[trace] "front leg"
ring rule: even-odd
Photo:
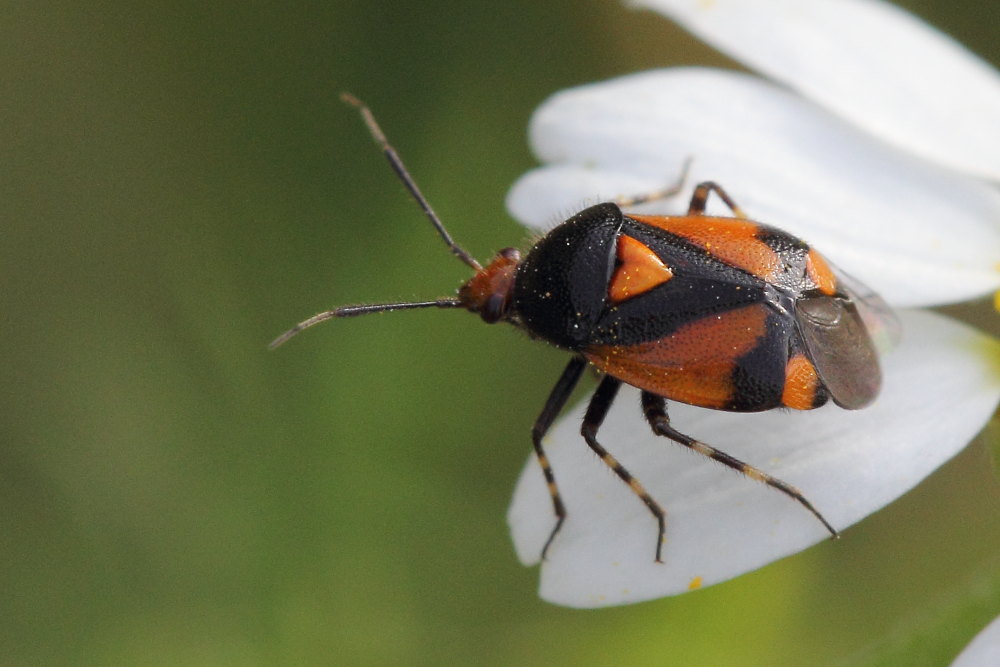
[[[549,547],[562,525],[566,517],[566,510],[557,486],[552,468],[542,446],[542,440],[567,401],[587,364],[582,357],[574,357],[566,367],[550,394],[532,429],[532,440],[535,452],[543,473],[552,500],[556,523],[542,550],[541,558],[544,560]]]

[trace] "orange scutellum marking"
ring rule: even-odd
[[[806,270],[807,274],[821,292],[828,295],[835,295],[837,281],[833,272],[822,256],[812,248],[807,255],[806,264]]]
[[[702,587],[703,582],[703,578],[700,576],[696,576],[692,578],[688,585],[688,590],[696,590]]]
[[[608,290],[609,297],[612,303],[619,303],[642,294],[672,278],[674,274],[649,247],[634,238],[621,234],[617,242],[617,257],[619,264],[611,279]]]
[[[786,367],[786,376],[782,396],[782,403],[787,407],[800,410],[808,410],[813,408],[818,384],[818,376],[814,365],[803,354],[796,354],[788,360]]]

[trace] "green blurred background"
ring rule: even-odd
[[[461,664],[942,664],[1000,609],[1000,496],[988,452],[999,440],[995,427],[915,491],[832,542],[724,585],[676,598],[598,612],[566,610],[537,599],[537,572],[516,562],[503,519],[514,481],[530,451],[529,428],[565,360],[562,354],[460,312],[402,313],[327,324],[272,354],[264,344],[295,321],[336,304],[447,295],[466,277],[390,173],[353,110],[337,102],[338,91],[351,90],[369,103],[453,234],[480,259],[527,236],[503,211],[508,184],[534,163],[524,140],[528,115],[548,94],[569,86],[660,65],[727,62],[663,19],[599,1],[429,2],[224,3],[4,2],[0,27],[0,174],[4,387],[0,422],[0,664]],[[995,63],[1000,62],[993,1],[905,3]]]

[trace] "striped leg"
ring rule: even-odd
[[[541,556],[544,561],[549,547],[562,525],[566,517],[566,510],[557,487],[553,471],[542,446],[542,440],[556,417],[565,405],[580,377],[586,364],[582,357],[574,357],[566,367],[550,394],[532,429],[532,438],[534,449],[548,487],[557,521],[543,548]]]
[[[655,433],[668,438],[746,475],[752,479],[762,482],[780,491],[801,504],[815,516],[835,538],[839,537],[838,533],[803,495],[798,489],[715,448],[682,434],[671,427],[665,405],[665,399],[655,394],[643,390],[641,399],[644,415]]]
[[[689,205],[688,215],[700,215],[704,214],[709,194],[713,191],[719,196],[732,211],[736,218],[746,218],[747,216],[722,187],[716,183],[711,181],[707,181],[701,183],[696,187]]]
[[[655,562],[662,563],[661,555],[665,532],[665,512],[638,481],[602,446],[596,441],[596,435],[608,412],[621,385],[621,381],[611,376],[605,376],[592,397],[583,421],[581,432],[587,443],[606,465],[640,498],[657,520],[658,526],[658,534],[655,553]]]

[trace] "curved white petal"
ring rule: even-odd
[[[721,582],[824,540],[828,533],[810,513],[791,499],[663,438],[652,436],[638,409],[638,392],[624,389],[599,434],[600,440],[646,487],[667,511],[668,521],[662,564],[654,563],[655,522],[643,504],[589,450],[578,433],[584,405],[579,406],[556,425],[544,443],[569,515],[542,565],[540,595],[551,602],[582,608],[629,603],[684,592],[689,588]],[[903,312],[906,336],[901,346],[885,359],[885,389],[873,407],[851,413],[832,406],[804,413],[774,411],[757,414],[731,414],[671,404],[673,426],[799,487],[834,526],[842,530],[899,497],[967,444],[992,414],[1000,397],[1000,343],[946,317],[922,311]],[[531,458],[522,473],[508,515],[517,554],[524,564],[536,564],[555,518],[539,465]]]
[[[894,5],[875,0],[634,0],[634,4],[660,11],[724,53],[793,88],[881,138],[927,159],[997,181],[1000,177],[1000,73],[952,39]],[[993,14],[983,19],[996,20]]]
[[[996,617],[985,629],[984,628],[961,653],[952,664],[951,667],[995,667],[1000,664],[1000,617]]]
[[[801,236],[844,269],[873,287],[895,306],[920,306],[967,300],[1000,289],[1000,192],[976,179],[912,158],[874,139],[800,97],[756,77],[722,70],[698,68],[673,68],[628,76],[557,93],[537,110],[530,127],[531,144],[545,166],[522,177],[508,194],[508,208],[518,220],[537,227],[550,225],[589,202],[656,190],[676,180],[686,157],[694,158],[685,194],[659,205],[662,212],[683,212],[693,183],[706,179],[720,182],[750,216]],[[721,205],[709,210],[727,214]]]

